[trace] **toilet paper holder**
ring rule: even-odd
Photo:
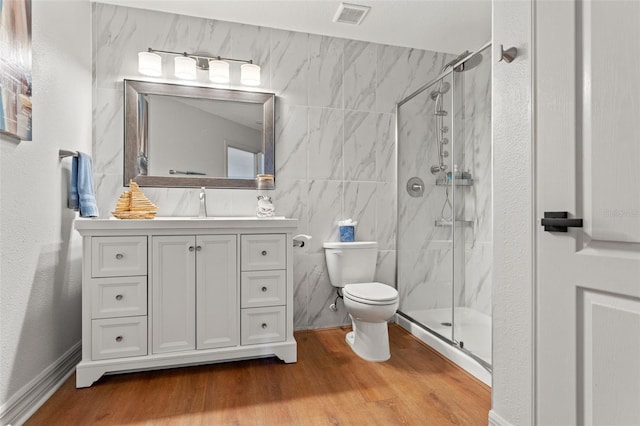
[[[305,245],[312,239],[312,236],[304,234],[298,234],[293,237],[293,247],[297,247],[301,248],[306,246]]]

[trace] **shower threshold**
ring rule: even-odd
[[[420,340],[489,386],[491,386],[491,333],[490,317],[468,308],[456,308],[456,319],[458,323],[455,327],[459,335],[463,336],[464,348],[445,336],[451,336],[452,327],[440,323],[448,321],[441,321],[446,310],[451,320],[451,309],[443,309],[415,310],[407,313],[397,312],[396,317],[396,322]],[[464,334],[460,334],[461,327],[465,330]],[[470,311],[464,313],[460,310]]]

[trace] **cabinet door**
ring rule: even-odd
[[[196,259],[195,236],[153,236],[152,241],[152,274],[150,278],[152,283],[152,342],[153,353],[160,353],[195,349],[195,289],[195,263]]]
[[[197,349],[207,349],[232,346],[238,345],[239,332],[238,328],[239,316],[237,264],[236,235],[208,235],[196,237],[196,248],[197,256],[196,261],[197,303]]]

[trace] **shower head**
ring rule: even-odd
[[[430,96],[432,100],[436,100],[440,95],[447,93],[450,89],[450,83],[446,82],[441,82],[440,86],[436,89],[431,92]]]

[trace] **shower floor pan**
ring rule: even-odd
[[[457,307],[454,311],[454,326],[444,325],[451,322],[451,309],[445,308],[403,311],[404,314],[412,318],[419,323],[444,337],[450,339],[453,327],[454,340],[464,342],[464,349],[470,352],[487,363],[491,365],[491,317],[473,309],[464,307]],[[439,339],[400,315],[397,315],[397,322],[403,327],[432,347],[482,381],[490,385],[490,374],[474,360],[462,352]]]

